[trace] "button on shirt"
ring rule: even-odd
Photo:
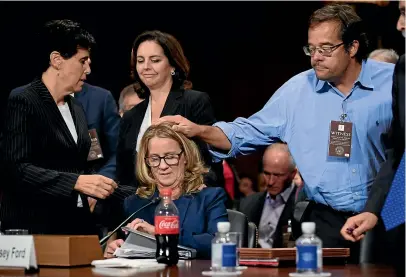
[[[281,215],[283,211],[293,189],[293,184],[283,192],[275,197],[275,199],[272,199],[268,192],[265,200],[259,226],[259,237],[258,242],[262,248],[272,248],[274,239],[274,235]]]
[[[219,122],[213,125],[222,129],[232,144],[231,150],[226,154],[210,149],[215,159],[220,159],[253,152],[259,147],[265,146],[281,140],[287,143],[305,183],[304,189],[308,197],[316,202],[328,205],[337,210],[344,211],[361,212],[365,204],[369,190],[380,168],[380,164],[385,160],[385,151],[381,135],[388,132],[392,118],[392,97],[391,93],[394,65],[367,59],[363,61],[361,72],[350,93],[346,96],[328,82],[318,80],[313,69],[300,73],[292,78],[280,87],[260,111],[248,118],[238,118],[231,123]],[[346,120],[353,123],[352,145],[350,158],[329,157],[328,152],[330,125],[331,120],[339,120],[343,113],[347,114]]]

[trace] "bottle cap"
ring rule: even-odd
[[[170,188],[163,188],[165,189],[161,189],[160,192],[161,196],[172,196],[172,189]]]
[[[316,226],[314,222],[303,222],[301,225],[302,233],[307,234],[314,234],[315,232],[315,230]]]
[[[218,222],[217,224],[217,228],[220,233],[225,233],[229,232],[230,228],[230,223],[228,222]]]

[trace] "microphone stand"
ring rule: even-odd
[[[133,218],[133,216],[142,210],[151,205],[161,200],[161,198],[159,197],[154,198],[152,201],[145,205],[140,208],[133,213],[127,218],[119,225],[109,234],[102,238],[99,242],[102,246],[106,243],[111,236],[115,233],[124,225]]]

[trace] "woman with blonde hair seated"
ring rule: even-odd
[[[196,249],[199,257],[204,259],[211,256],[211,242],[217,230],[217,222],[229,221],[225,204],[227,199],[224,189],[217,187],[205,187],[203,180],[203,174],[207,172],[202,161],[199,150],[195,143],[187,138],[183,134],[175,132],[172,128],[172,123],[165,122],[158,125],[151,125],[146,131],[141,141],[140,150],[137,156],[136,173],[140,186],[135,195],[128,197],[124,202],[124,212],[126,217],[159,196],[161,189],[172,188],[172,198],[179,211],[179,244]],[[126,226],[154,235],[155,234],[154,219],[155,209],[159,203],[155,203],[140,211],[137,218]],[[119,239],[108,244],[105,253],[105,257],[112,257],[115,250],[122,245],[123,240]]]

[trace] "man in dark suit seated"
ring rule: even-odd
[[[259,245],[263,248],[276,248],[283,247],[283,228],[288,225],[288,221],[292,216],[296,186],[292,183],[297,171],[295,163],[290,153],[287,145],[282,143],[274,143],[265,150],[263,157],[263,171],[267,184],[267,190],[264,192],[259,192],[248,196],[242,199],[239,210],[247,215],[249,221],[254,223],[258,226],[259,232]]]

